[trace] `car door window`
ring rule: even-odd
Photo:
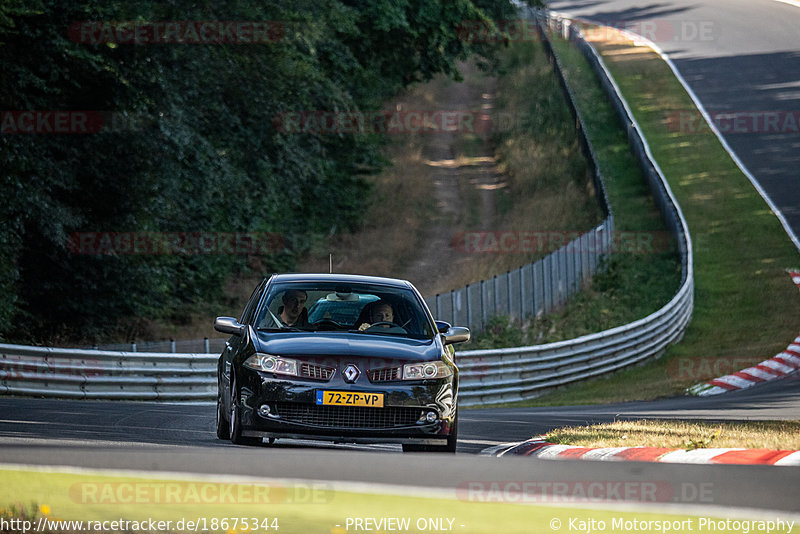
[[[242,324],[251,324],[253,319],[254,314],[264,288],[267,282],[266,277],[256,288],[253,292],[242,314],[242,316],[239,322]]]

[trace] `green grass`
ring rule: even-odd
[[[687,219],[694,246],[695,304],[693,319],[681,343],[670,348],[664,357],[645,366],[622,371],[608,378],[568,387],[527,404],[552,405],[641,400],[679,394],[689,385],[712,376],[695,376],[688,380],[671,372],[680,360],[695,361],[708,357],[734,358],[745,366],[772,356],[784,349],[797,336],[800,295],[784,269],[800,264],[800,257],[776,218],[715,137],[710,131],[681,132],[669,127],[670,113],[695,109],[692,101],[666,64],[649,49],[633,50],[633,44],[616,42],[608,44],[595,43],[632,109]],[[559,41],[555,45],[569,73],[570,84],[582,102],[592,138],[600,146],[604,129],[592,125],[610,120],[597,112],[605,106],[596,79],[580,53],[569,43]],[[625,193],[611,203],[619,215],[640,209],[629,203]],[[619,175],[604,170],[608,182],[613,183]]]
[[[559,428],[547,433],[545,439],[551,443],[588,447],[614,447],[637,446],[693,449],[713,447],[718,448],[737,448],[783,450],[800,450],[800,421],[728,422],[694,422],[663,420],[638,420],[634,421],[618,421],[587,426]]]
[[[579,137],[573,125],[567,104],[552,68],[547,62],[541,43],[517,42],[503,52],[497,87],[496,107],[492,115],[493,141],[500,168],[505,174],[506,186],[502,190],[501,212],[504,216],[499,223],[505,228],[521,231],[585,231],[602,221],[602,216],[593,188],[586,161],[580,150]]]
[[[470,343],[463,346],[462,350],[488,349],[549,343],[574,338],[612,328],[644,317],[658,309],[673,296],[680,280],[679,266],[672,252],[664,252],[652,257],[642,258],[632,254],[614,254],[605,269],[594,276],[591,283],[571,298],[561,311],[530,319],[523,322],[503,316],[494,318],[488,322],[486,330],[475,335]]]
[[[641,318],[659,309],[673,297],[679,286],[680,266],[674,242],[669,241],[666,227],[655,205],[643,175],[630,151],[625,132],[620,125],[613,110],[590,72],[574,72],[569,68],[570,85],[580,86],[580,90],[573,89],[588,129],[615,218],[616,231],[621,235],[652,240],[652,246],[637,246],[633,252],[617,251],[612,255],[603,272],[595,275],[591,284],[569,300],[562,310],[521,323],[501,317],[492,321],[485,332],[476,334],[471,344],[463,346],[462,350],[505,347],[544,343],[569,339],[625,324]],[[537,97],[540,102],[537,117],[553,114],[544,110],[554,105],[557,97],[563,105],[564,95],[556,83],[547,97]],[[529,53],[526,59],[537,64],[533,68],[553,71],[541,50],[541,43],[528,45],[538,49],[537,53]],[[516,88],[522,93],[515,100],[527,99],[530,86],[540,86],[529,82]],[[558,45],[558,55],[572,54],[567,64],[571,66],[579,57],[572,57],[577,53]],[[564,111],[559,120],[573,126],[568,114]],[[535,123],[537,129],[547,129],[546,123]]]
[[[389,529],[347,527],[347,518],[408,518],[411,526],[406,532],[437,531],[428,524],[427,528],[418,528],[418,521],[430,518],[452,520],[452,531],[466,534],[496,532],[507,534],[568,530],[569,522],[605,522],[610,533],[613,520],[684,521],[685,525],[671,532],[693,532],[699,519],[681,515],[649,512],[639,507],[634,513],[620,510],[583,509],[571,499],[554,497],[557,506],[547,505],[549,498],[534,493],[520,503],[504,491],[458,492],[454,498],[357,493],[333,490],[325,483],[309,490],[309,485],[263,481],[234,483],[205,480],[200,477],[191,479],[119,476],[99,471],[78,474],[6,469],[0,472],[0,518],[6,521],[17,518],[36,522],[41,516],[53,520],[110,521],[120,520],[135,521],[173,521],[171,528],[159,528],[158,532],[176,532],[177,521],[196,521],[210,528],[215,518],[218,525],[227,517],[224,528],[209,531],[231,534],[247,531],[239,527],[233,528],[235,518],[277,521],[278,529],[249,529],[261,533],[342,534],[349,532],[389,532]],[[119,529],[107,528],[103,532],[119,532]],[[552,529],[557,520],[560,529]]]

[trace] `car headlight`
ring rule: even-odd
[[[260,353],[256,353],[247,359],[243,364],[252,369],[260,371],[287,375],[298,376],[298,364],[296,360],[290,359],[268,354]]]
[[[414,380],[429,379],[444,378],[453,374],[452,368],[441,361],[431,361],[403,365],[403,380]]]

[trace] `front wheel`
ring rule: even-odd
[[[241,418],[241,398],[239,389],[234,375],[231,386],[231,394],[229,435],[231,440],[234,444],[253,446],[260,445],[263,441],[259,438],[251,437],[242,435]]]
[[[219,439],[226,440],[230,440],[230,424],[225,416],[225,412],[222,400],[222,389],[218,382],[218,389],[216,413],[216,434]]]

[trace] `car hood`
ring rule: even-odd
[[[256,350],[266,353],[287,356],[336,356],[394,359],[415,361],[436,360],[442,357],[442,345],[434,339],[422,340],[367,334],[315,332],[284,332],[276,333],[258,332]]]

